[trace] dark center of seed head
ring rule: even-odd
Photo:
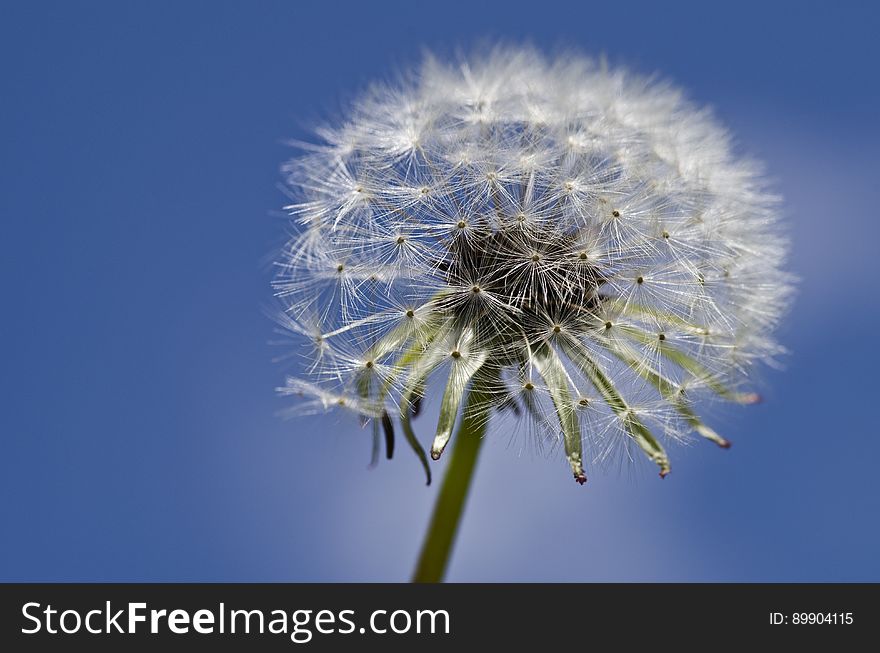
[[[481,307],[484,312],[476,313],[473,302],[459,302],[454,295],[440,301],[444,308],[468,321],[485,317],[490,331],[505,322],[494,319],[499,312],[504,312],[511,322],[521,325],[529,342],[537,344],[547,338],[547,316],[562,316],[573,310],[592,312],[601,301],[600,288],[606,281],[600,269],[578,245],[581,233],[559,234],[555,227],[543,228],[539,225],[527,232],[513,227],[497,229],[477,219],[468,223],[468,238],[453,238],[448,241],[446,257],[437,266],[452,289],[468,289],[468,295],[492,296],[493,304]],[[554,251],[572,252],[574,256],[561,258],[541,270],[542,274],[524,274],[520,266],[524,258],[533,264],[545,263],[544,254],[547,243],[552,243]],[[559,317],[551,317],[550,327],[558,323]],[[510,326],[504,326],[500,329],[507,337]]]

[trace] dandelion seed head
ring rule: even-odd
[[[709,114],[691,105],[676,88],[574,55],[551,60],[530,49],[504,47],[451,64],[431,56],[400,82],[375,85],[352,106],[345,124],[318,129],[316,141],[281,170],[296,201],[287,207],[296,233],[280,254],[274,286],[289,332],[311,338],[309,381],[290,378],[280,392],[304,397],[309,409],[342,407],[374,420],[390,414],[406,418],[411,405],[437,383],[446,383],[442,411],[458,411],[465,388],[483,382],[497,411],[513,413],[532,424],[531,430],[561,444],[577,481],[586,479],[582,466],[637,451],[669,472],[663,440],[682,440],[690,432],[726,445],[697,415],[701,403],[714,397],[749,404],[750,369],[782,351],[772,335],[786,308],[793,284],[784,267],[787,245],[780,229],[778,200],[768,189],[758,165],[734,154],[727,134]],[[431,456],[439,455],[449,436],[439,425]]]

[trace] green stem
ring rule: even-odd
[[[472,479],[478,456],[487,427],[490,405],[485,391],[473,384],[467,396],[463,419],[457,433],[446,473],[438,495],[429,527],[413,577],[413,582],[424,583],[434,583],[443,581],[445,572]]]

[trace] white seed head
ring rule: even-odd
[[[783,268],[787,246],[779,231],[778,208],[756,164],[733,155],[727,134],[708,113],[689,104],[677,89],[573,55],[551,61],[529,49],[502,48],[450,66],[431,56],[404,81],[375,85],[355,103],[345,124],[320,128],[317,142],[282,169],[296,201],[288,207],[296,232],[280,256],[274,286],[292,333],[320,335],[310,383],[290,379],[282,392],[309,395],[312,408],[344,406],[391,429],[389,414],[406,420],[437,377],[447,382],[433,454],[438,455],[448,439],[449,412],[457,413],[466,387],[481,383],[500,411],[511,411],[562,443],[576,480],[585,481],[582,461],[601,462],[617,451],[640,450],[666,474],[670,466],[661,442],[693,432],[728,447],[694,412],[701,396],[751,403],[757,396],[744,390],[751,364],[780,352],[772,334],[791,294],[792,281]]]

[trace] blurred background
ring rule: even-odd
[[[367,82],[418,60],[424,45],[446,54],[488,40],[528,41],[544,49],[570,46],[678,83],[700,104],[709,104],[736,135],[739,151],[763,159],[783,196],[793,238],[792,267],[802,280],[797,301],[780,337],[790,351],[781,370],[759,372],[764,404],[715,411],[713,423],[736,444],[727,452],[705,443],[672,450],[674,472],[663,482],[649,466],[593,474],[584,488],[573,483],[561,454],[533,455],[499,432],[485,447],[448,576],[452,581],[880,581],[880,494],[877,481],[878,295],[875,264],[880,236],[878,14],[865,3],[668,3],[445,0],[441,3],[236,2],[4,3],[0,9],[0,406],[0,581],[405,581],[411,571],[438,484],[426,489],[419,464],[406,447],[369,471],[370,435],[346,417],[312,417],[285,423],[276,413],[290,404],[273,393],[285,374],[264,308],[271,305],[269,256],[285,235],[278,166],[293,153],[284,139],[307,138],[312,123],[339,112]],[[428,416],[415,424],[426,440],[432,428]]]

